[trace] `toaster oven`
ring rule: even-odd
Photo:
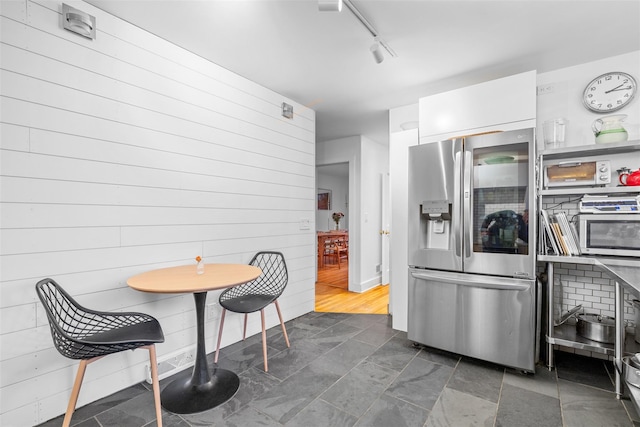
[[[601,160],[597,161],[589,161],[585,162],[579,161],[571,161],[561,162],[557,164],[544,166],[544,183],[546,188],[568,186],[603,186],[611,183],[611,166],[609,160]]]

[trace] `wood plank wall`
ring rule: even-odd
[[[268,248],[285,252],[291,279],[280,303],[287,320],[313,310],[315,263],[314,209],[315,191],[315,112],[83,2],[66,2],[97,17],[97,39],[92,41],[61,29],[61,2],[44,0],[3,0],[0,5],[1,50],[0,183],[1,194],[0,303],[0,376],[2,400],[0,426],[33,425],[64,413],[78,362],[65,359],[53,348],[46,317],[33,288],[37,280],[52,276],[85,306],[118,311],[140,310],[158,317],[167,341],[158,347],[160,359],[195,344],[195,317],[192,295],[157,295],[135,292],[126,286],[127,277],[155,268],[191,263],[198,254],[208,262],[248,262],[255,251]],[[89,366],[80,397],[79,406],[145,379],[146,352],[140,351],[111,356]],[[240,316],[227,320],[223,345],[241,339]],[[207,319],[207,346],[211,352],[218,318]],[[280,115],[282,101],[294,105],[294,119],[285,119]],[[259,332],[259,315],[250,322],[250,333]],[[268,312],[269,327],[278,323],[276,314]],[[303,218],[310,220],[311,228],[300,230]],[[217,301],[217,294],[210,293],[208,302]]]

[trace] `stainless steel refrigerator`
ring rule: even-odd
[[[538,316],[535,271],[535,214],[530,222],[527,213],[535,213],[535,151],[534,129],[499,132],[422,144],[409,148],[409,236],[408,240],[409,288],[408,338],[421,344],[527,371],[534,371],[537,355],[536,339]]]

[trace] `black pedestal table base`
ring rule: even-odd
[[[213,408],[225,402],[234,396],[239,387],[239,379],[237,375],[230,371],[216,368],[211,376],[211,380],[207,383],[196,385],[192,384],[192,373],[187,370],[177,374],[178,378],[164,388],[161,394],[161,398],[162,406],[167,410],[174,413],[185,414],[200,412]]]
[[[204,335],[204,312],[207,292],[194,293],[197,321],[197,340],[196,361],[192,372],[187,371],[177,374],[177,378],[166,387],[161,393],[161,402],[163,407],[171,412],[182,414],[201,412],[215,407],[225,402],[235,395],[239,387],[239,377],[234,373],[227,370],[216,368],[210,374],[206,357]]]

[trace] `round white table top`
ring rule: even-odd
[[[173,293],[202,292],[227,288],[245,283],[255,279],[261,275],[262,271],[259,267],[243,264],[220,264],[214,263],[205,265],[204,274],[196,274],[196,264],[158,269],[142,273],[131,277],[127,280],[127,284],[132,288],[140,291],[158,293]]]

